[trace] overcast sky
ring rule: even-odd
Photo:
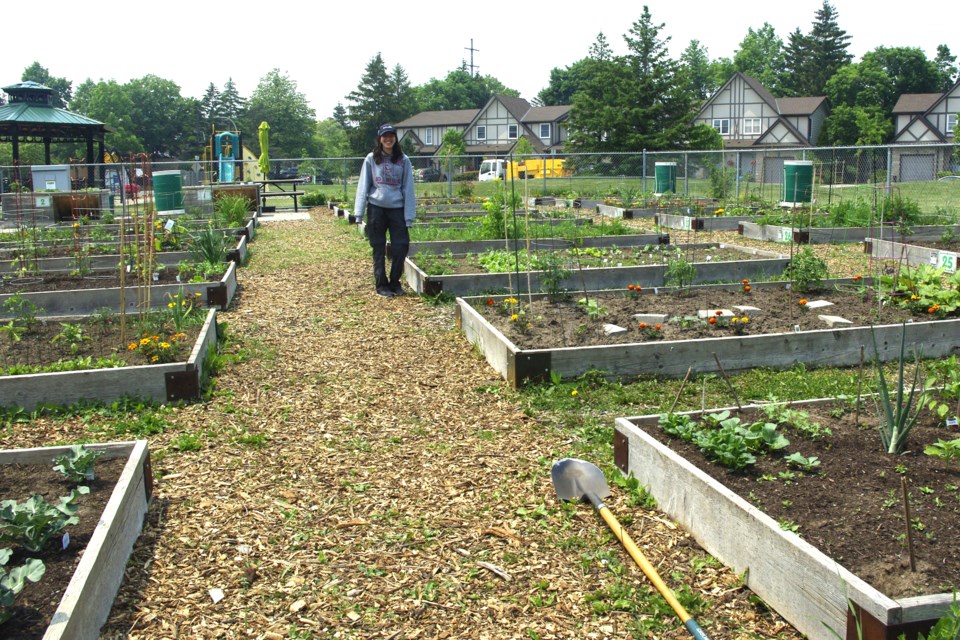
[[[617,54],[625,53],[623,36],[641,15],[643,3],[604,1],[497,2],[416,0],[404,3],[369,0],[361,2],[287,0],[257,4],[175,0],[135,3],[104,0],[89,2],[54,0],[48,3],[7,2],[3,10],[1,87],[18,82],[24,69],[37,60],[54,76],[67,78],[77,86],[86,79],[126,81],[151,74],[176,82],[184,96],[201,97],[212,81],[220,90],[230,77],[243,97],[248,97],[265,74],[275,68],[293,80],[322,120],[355,88],[369,61],[379,52],[389,68],[401,64],[413,85],[441,78],[465,61],[469,64],[472,39],[473,61],[481,75],[491,75],[529,100],[548,84],[550,69],[568,65],[584,57],[601,31]],[[693,38],[705,45],[711,58],[731,57],[748,30],[769,22],[784,42],[796,27],[807,33],[823,0],[755,1],[652,0],[646,4],[676,58]],[[934,5],[834,0],[839,26],[851,36],[850,52],[857,58],[880,45],[920,47],[932,59],[938,44],[947,44],[955,55],[960,53],[960,4],[950,2]]]

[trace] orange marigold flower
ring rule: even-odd
[[[716,317],[710,317],[708,320],[709,324],[716,324],[717,320]]]
[[[641,329],[645,329],[647,326],[647,324],[643,322],[640,322],[639,324],[639,328]]]
[[[660,324],[656,324],[658,325],[655,325],[654,329],[658,331],[662,330],[662,326]]]
[[[932,314],[937,312],[940,308],[938,304],[935,304],[928,309],[928,313]]]
[[[137,347],[137,343],[133,343],[133,342],[128,345],[128,350],[135,350]]]
[[[807,304],[809,300],[805,299],[800,299],[799,302],[800,305],[803,306]]]
[[[722,316],[723,313],[721,309],[720,311],[719,309],[715,311],[715,315],[718,316]]]
[[[853,281],[856,282],[862,280],[863,276],[859,274],[853,277]]]
[[[740,282],[745,285],[749,283],[749,281],[748,279],[744,279]]]
[[[488,298],[485,303],[489,306],[491,306],[495,304],[495,302],[492,298]]]
[[[748,285],[744,285],[743,289],[745,292],[749,292],[751,289],[752,288]]]
[[[635,287],[636,286],[632,284],[628,284],[627,289],[633,291]]]

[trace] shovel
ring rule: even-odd
[[[551,472],[554,488],[560,500],[585,500],[591,503],[646,576],[674,611],[694,638],[698,640],[710,640],[699,625],[686,611],[669,588],[665,584],[657,572],[602,500],[611,494],[601,470],[596,466],[583,460],[571,458],[564,458],[554,463]]]

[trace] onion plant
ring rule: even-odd
[[[874,360],[878,389],[876,400],[881,418],[880,431],[883,448],[888,454],[902,454],[905,448],[908,436],[916,423],[923,406],[921,399],[924,394],[922,387],[918,392],[917,385],[920,373],[919,354],[914,350],[915,369],[909,389],[905,389],[905,367],[906,361],[905,352],[906,340],[905,323],[902,327],[898,365],[898,375],[893,396],[880,360],[875,332],[871,326],[871,334],[874,350]]]

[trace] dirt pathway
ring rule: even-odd
[[[236,341],[231,354],[241,360],[220,373],[212,400],[170,412],[166,432],[150,437],[157,481],[155,498],[103,638],[579,638],[682,637],[686,635],[588,506],[561,506],[554,497],[549,472],[552,461],[569,453],[577,436],[526,417],[495,374],[453,328],[451,307],[432,308],[413,296],[383,300],[369,288],[367,251],[351,229],[316,210],[313,221],[264,224],[253,248],[252,264],[241,273],[241,299],[223,318]],[[628,493],[615,487],[612,506],[669,582],[676,581],[713,639],[800,637],[779,618],[754,605],[734,574],[718,566],[659,512],[630,505]],[[89,424],[42,424],[19,440],[40,444],[88,436]],[[203,445],[196,451],[179,451],[178,436],[196,434]]]

